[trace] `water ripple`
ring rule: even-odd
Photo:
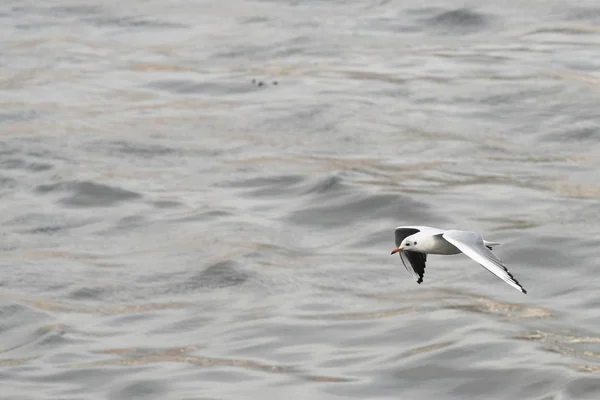
[[[299,398],[586,398],[599,399],[600,339],[596,276],[600,228],[599,150],[598,5],[534,0],[511,8],[494,3],[425,5],[415,2],[298,2],[263,0],[224,3],[147,1],[134,8],[108,2],[57,0],[50,4],[29,2],[0,5],[0,29],[3,34],[0,157],[0,378],[5,396],[16,399],[35,398],[187,399],[276,398],[292,393]],[[530,290],[527,296],[515,292],[464,255],[428,257],[428,281],[418,286],[391,253],[394,227],[405,223],[476,230],[504,244],[495,251]]]

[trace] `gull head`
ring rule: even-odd
[[[406,250],[408,251],[411,250],[415,251],[419,251],[418,242],[418,241],[413,238],[409,237],[405,238],[405,239],[400,246],[394,249],[391,253],[392,255],[399,252]]]

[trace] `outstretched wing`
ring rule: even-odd
[[[422,283],[425,269],[426,255],[427,254],[409,251],[400,251],[399,254],[405,268],[414,277],[418,278],[417,283]],[[405,238],[421,231],[420,227],[397,227],[395,230],[395,243],[398,248]]]
[[[501,260],[492,253],[485,245],[481,234],[475,232],[450,230],[443,233],[442,237],[457,248],[466,255],[514,288],[526,294],[527,292],[508,270]]]
[[[410,251],[402,251],[398,253],[407,271],[413,276],[418,278],[416,283],[420,284],[423,282],[423,278],[425,270],[426,263],[426,259],[427,255],[423,253],[416,252]]]

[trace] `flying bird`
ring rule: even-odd
[[[453,230],[446,230],[425,226],[400,226],[395,229],[395,241],[396,247],[390,254],[398,253],[405,267],[410,274],[417,278],[417,283],[422,284],[428,254],[452,255],[462,253],[469,257],[514,288],[526,294],[527,292],[523,287],[513,276],[499,258],[491,251],[493,246],[497,246],[502,243],[485,241],[480,233],[471,231]]]

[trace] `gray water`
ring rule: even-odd
[[[0,397],[7,399],[575,399],[600,399],[600,268],[600,4],[596,1],[429,2],[407,1],[52,1],[12,0],[0,4],[0,206]],[[430,256],[423,284],[418,285],[391,252],[395,226],[412,224],[474,230],[505,244],[495,250],[529,294],[516,291],[465,256]]]

